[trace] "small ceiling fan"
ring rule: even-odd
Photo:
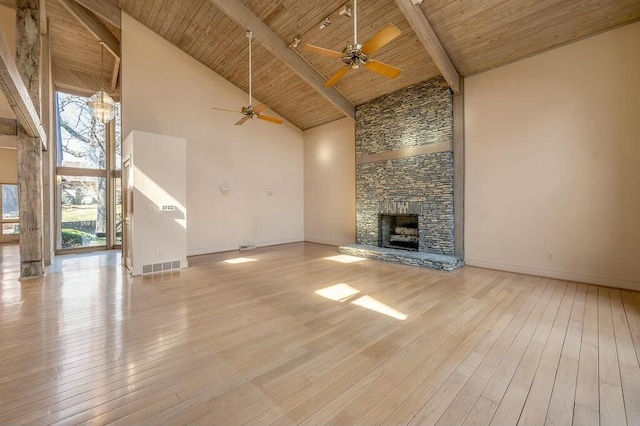
[[[283,120],[273,117],[261,114],[261,112],[267,110],[268,106],[263,103],[261,103],[255,106],[252,105],[252,44],[253,35],[249,30],[246,35],[249,40],[249,105],[245,107],[242,107],[240,111],[213,107],[212,109],[229,112],[240,113],[245,116],[235,123],[235,125],[241,125],[250,119],[256,118],[276,124],[282,124]]]
[[[381,62],[369,59],[370,54],[371,55],[400,35],[401,31],[393,24],[386,25],[383,29],[362,45],[358,43],[357,36],[357,0],[353,0],[354,39],[352,44],[347,45],[343,52],[339,52],[308,44],[302,46],[306,50],[326,56],[340,58],[346,65],[330,78],[325,84],[327,87],[335,85],[350,69],[357,69],[361,66],[380,75],[390,78],[395,78],[401,73],[401,69],[392,66]]]

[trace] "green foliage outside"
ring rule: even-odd
[[[91,234],[85,232],[72,229],[61,229],[62,239],[62,248],[74,248],[79,247],[90,246],[105,245],[105,238],[98,238]]]
[[[91,239],[92,235],[85,232],[80,231],[71,229],[62,229],[62,247],[78,247],[83,245],[83,240],[86,241]]]

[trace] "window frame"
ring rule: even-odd
[[[105,148],[105,169],[61,166],[56,166],[56,183],[58,187],[62,176],[95,177],[101,177],[106,178],[106,236],[105,245],[71,248],[62,248],[61,234],[62,224],[61,220],[62,210],[61,196],[60,191],[56,189],[56,206],[55,213],[56,241],[55,252],[61,254],[86,252],[121,248],[121,244],[117,243],[115,225],[115,180],[120,174],[120,170],[116,169],[115,161],[116,155],[116,146],[115,133],[116,119],[113,119],[104,126]],[[60,135],[60,119],[58,94],[63,94],[87,98],[86,94],[56,88],[56,130]],[[56,152],[56,164],[60,164],[59,152]]]
[[[19,187],[18,183],[10,183],[0,182],[0,242],[4,243],[9,242],[19,242],[20,234],[6,235],[2,234],[2,225],[7,224],[20,224],[19,215],[17,219],[3,219],[3,197],[2,186],[15,186],[17,190],[19,198]]]

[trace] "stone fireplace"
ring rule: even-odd
[[[346,253],[439,269],[453,270],[463,263],[454,256],[453,166],[453,111],[452,94],[444,78],[436,77],[378,98],[357,107],[356,112],[356,244],[340,248]]]
[[[413,251],[418,251],[419,247],[418,215],[401,215],[379,214],[379,218],[378,222],[379,230],[378,234],[379,238],[378,247],[399,249]]]

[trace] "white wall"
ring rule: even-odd
[[[187,267],[187,240],[186,231],[188,222],[186,192],[186,143],[184,139],[136,131],[132,131],[123,142],[123,161],[130,160],[133,173],[133,214],[131,219],[132,235],[131,247],[132,259],[132,275],[141,275],[143,265],[177,261],[181,261],[181,267]],[[175,206],[175,211],[162,211],[163,206]]]
[[[304,211],[305,215],[304,226],[305,241],[336,245],[355,243],[355,123],[348,117],[304,131]]]
[[[259,120],[253,120],[241,126],[233,125],[242,115],[212,110],[213,106],[238,110],[247,103],[246,94],[124,13],[122,32],[122,79],[123,135],[136,130],[185,138],[187,142],[187,208],[189,212],[187,243],[189,255],[236,249],[241,244],[269,245],[303,240],[303,132],[288,122],[280,126]],[[228,185],[230,189],[228,196],[223,196],[218,189],[220,185]],[[266,193],[267,187],[276,189],[270,198]],[[255,63],[255,70],[269,64]]]
[[[0,28],[4,35],[10,50],[15,58],[15,10],[12,9],[5,6],[0,6]],[[0,92],[0,117],[7,118],[15,118],[15,115],[6,98],[2,92]],[[16,148],[17,138],[12,136],[2,136],[0,139],[0,148]]]
[[[17,183],[17,151],[14,149],[6,149],[0,148],[0,183]]]
[[[467,264],[620,287],[640,289],[640,21],[497,69],[465,79],[465,134],[466,140],[465,255]],[[546,259],[551,251],[555,260]]]

